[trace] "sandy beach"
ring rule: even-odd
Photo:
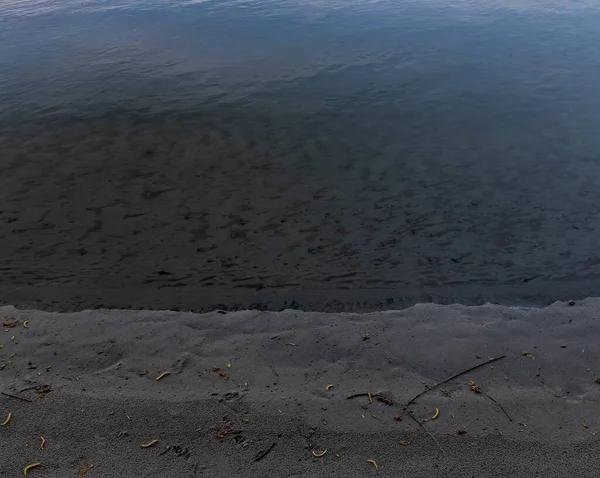
[[[335,0],[324,2],[157,0],[9,0],[0,5],[0,477],[58,477],[348,477],[467,478],[600,477],[600,299],[599,70],[600,6],[599,2],[447,2]]]
[[[473,306],[420,304],[405,310],[364,314],[303,312],[292,310],[195,313],[167,311],[94,310],[65,314],[3,307],[0,359],[0,421],[11,418],[0,430],[2,446],[1,476],[20,476],[27,465],[41,463],[26,476],[70,477],[93,464],[85,476],[120,477],[282,476],[531,477],[591,477],[600,474],[598,402],[600,398],[599,368],[600,299],[587,299],[572,304],[557,302],[545,308],[512,308],[493,305]],[[479,364],[483,365],[433,389],[438,382]],[[425,390],[412,404],[407,402]]]

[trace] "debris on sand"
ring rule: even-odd
[[[375,460],[370,459],[366,461],[371,464],[376,468],[374,469],[378,469],[378,465],[375,461]]]
[[[44,449],[46,443],[46,439],[42,436],[40,438],[41,440],[40,449]]]
[[[329,390],[334,387],[334,384],[328,384],[325,388],[326,391],[330,391]]]
[[[401,439],[403,440],[400,440],[399,444],[402,446],[406,446],[410,445],[411,442],[410,441],[406,439]]]
[[[17,324],[18,323],[16,319],[12,317],[8,317],[6,320],[2,321],[1,325],[10,328],[14,328]]]
[[[90,463],[88,463],[84,465],[78,470],[79,475],[83,475],[89,471],[94,467],[94,465]]]
[[[38,396],[39,400],[40,399],[44,398],[44,396],[52,391],[51,387],[48,385],[44,385],[37,388],[36,387],[36,392]]]
[[[475,381],[472,380],[468,382],[468,383],[470,390],[481,395],[482,391],[480,387]]]
[[[261,460],[272,451],[276,444],[276,442],[273,442],[269,448],[264,451],[259,452],[256,456],[255,455],[254,461],[257,462]]]
[[[8,424],[10,421],[12,417],[12,413],[9,412],[7,417],[4,422],[0,424],[0,426],[4,426]]]
[[[4,392],[0,392],[0,394],[8,397],[11,398],[25,402],[27,402],[31,403],[31,400],[30,400],[26,398],[11,394]]]
[[[376,395],[376,399],[381,402],[387,404],[385,405],[391,406],[393,405],[393,401],[389,398],[384,396],[378,395]]]
[[[159,381],[164,377],[167,375],[171,374],[170,373],[169,371],[164,371],[166,372],[162,372],[159,376],[156,377],[155,381]]]
[[[327,452],[327,450],[317,452],[313,450],[312,451],[312,455],[315,457],[323,457]]]
[[[398,421],[402,421],[403,419],[401,412],[397,412],[394,417],[394,420]]]
[[[38,467],[42,464],[40,463],[34,463],[25,467],[23,471],[23,474],[26,476],[28,472],[29,471],[34,468]]]
[[[229,378],[229,374],[226,372],[225,372],[220,368],[215,368],[214,370],[215,372],[226,380],[230,379]]]
[[[159,442],[157,441],[159,440],[155,439],[147,443],[141,445],[142,448],[148,448],[153,446]]]
[[[425,394],[430,392],[434,390],[440,386],[453,380],[474,370],[494,362],[496,362],[506,357],[506,355],[504,354],[497,357],[490,357],[487,362],[482,362],[474,366],[468,368],[445,379],[441,381],[421,392],[407,402],[406,407],[416,402],[416,400]]]
[[[435,408],[435,412],[431,419],[433,420],[437,419],[440,413],[438,408]]]

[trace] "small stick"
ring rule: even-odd
[[[508,418],[510,421],[514,421],[513,420],[507,411],[499,402],[489,395],[487,393],[483,392],[485,396],[496,404],[504,413]]]
[[[440,389],[440,391],[450,398],[452,399],[453,398],[451,394],[446,390],[444,389]]]
[[[381,421],[381,419],[375,415],[376,414],[371,413],[372,417],[377,420]]]
[[[270,447],[266,450],[262,452],[261,452],[255,457],[254,461],[257,462],[263,459],[266,455],[270,453],[275,446],[277,442],[273,442]]]
[[[4,392],[0,392],[1,394],[10,398],[16,399],[22,401],[32,403],[32,400],[22,397]]]
[[[168,452],[169,451],[171,447],[169,446],[167,446],[166,449],[159,453],[159,456],[161,456]]]
[[[19,394],[20,393],[31,390],[38,388],[38,386],[37,385],[29,387],[19,390]]]
[[[414,421],[425,431],[436,444],[445,457],[446,455],[445,451],[441,445],[431,432],[419,421],[412,411],[412,410],[408,409],[408,407],[405,407],[405,410]]]
[[[377,399],[389,405],[388,401],[390,401],[390,399],[389,398],[379,394],[371,394],[367,392],[368,393],[360,393],[348,396],[346,399],[351,399],[359,397],[369,397]]]
[[[367,393],[359,393],[357,394],[351,395],[345,398],[347,399],[351,399],[359,397],[363,397],[363,396],[367,397],[370,395]]]
[[[418,394],[406,404],[409,405],[415,402],[418,398],[427,393],[448,382],[457,378],[478,368],[491,363],[502,359],[506,357],[506,355],[500,355],[502,356],[492,358],[485,362],[483,362],[467,369],[456,374],[442,381],[437,383]]]

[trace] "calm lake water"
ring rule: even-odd
[[[215,1],[5,0],[0,3],[0,272],[0,298],[5,302],[77,307],[97,305],[208,308],[214,305],[276,307],[284,304],[316,309],[397,307],[416,300],[541,302],[600,293],[600,27],[600,1],[338,1]]]

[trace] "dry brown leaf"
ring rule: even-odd
[[[219,368],[215,368],[215,372],[226,380],[230,379],[229,378],[229,374],[223,371]]]
[[[51,387],[48,385],[44,385],[42,386],[37,388],[36,391],[39,399],[40,398],[41,399],[42,398],[47,394],[52,391]]]
[[[83,465],[79,470],[79,475],[83,475],[89,471],[94,467],[94,465],[90,463]]]
[[[399,444],[402,446],[406,446],[410,445],[410,441],[406,439],[402,439],[404,440],[400,440]]]
[[[388,405],[388,406],[392,406],[393,405],[393,401],[389,398],[384,396],[377,395],[379,396],[376,396],[377,400]]]
[[[468,384],[471,390],[476,393],[482,393],[482,391],[479,385],[474,381],[469,381]]]
[[[14,328],[17,324],[18,323],[16,319],[12,317],[8,317],[6,320],[2,321],[2,326],[4,326],[10,328]]]

